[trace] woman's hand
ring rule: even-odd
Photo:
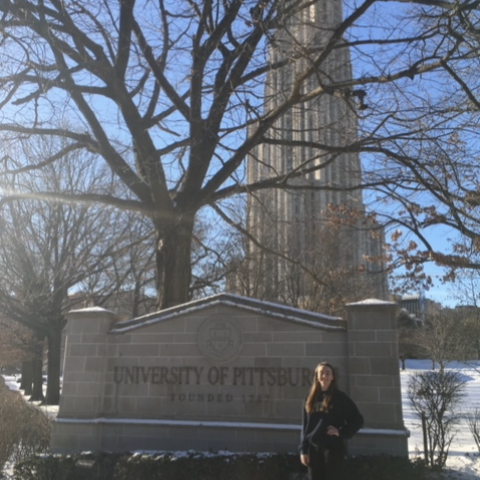
[[[336,436],[340,436],[339,431],[336,427],[332,426],[328,426],[327,431],[327,435]]]
[[[301,462],[304,466],[308,466],[309,464],[309,455],[307,454],[301,454],[300,457]]]

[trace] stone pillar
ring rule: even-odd
[[[118,315],[102,308],[95,307],[72,311],[67,316],[64,365],[63,370],[64,374],[58,415],[53,428],[51,444],[51,450],[55,452],[70,451],[81,451],[84,445],[95,445],[94,438],[101,438],[97,431],[100,427],[96,424],[89,423],[82,426],[82,420],[100,418],[103,414],[103,408],[107,339],[108,333],[112,325],[121,319]]]
[[[373,452],[408,456],[408,432],[405,428],[403,420],[399,364],[396,311],[398,306],[394,303],[372,299],[346,305],[347,321],[349,388],[350,395],[354,398],[365,418],[365,426],[352,442],[351,449],[353,453],[362,453]]]

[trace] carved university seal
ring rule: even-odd
[[[198,332],[197,339],[198,346],[203,355],[209,359],[216,362],[226,362],[237,356],[242,345],[242,333],[240,327],[235,319],[227,319],[221,316],[216,316],[208,319],[202,324]]]

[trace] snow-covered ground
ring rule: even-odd
[[[447,462],[448,471],[438,478],[445,478],[467,480],[480,480],[480,456],[473,437],[466,423],[462,421],[456,429],[456,435],[451,445]],[[402,399],[405,426],[410,430],[411,434],[409,441],[409,452],[412,457],[423,456],[423,440],[420,421],[416,415],[408,399],[407,392],[408,381],[414,372],[431,369],[431,360],[406,360],[406,371],[401,371]],[[476,362],[475,368],[469,365],[454,363],[449,365],[449,369],[460,370],[466,382],[466,392],[465,399],[459,407],[459,412],[465,412],[476,406],[480,406],[480,362]]]
[[[463,421],[458,426],[456,435],[451,445],[447,465],[447,471],[438,476],[439,479],[452,480],[480,480],[480,456],[476,445],[467,424]],[[431,362],[427,360],[406,360],[406,370],[401,372],[402,400],[405,426],[410,430],[409,447],[410,457],[416,457],[423,456],[423,442],[420,422],[412,408],[407,396],[407,388],[408,382],[413,373],[420,370],[431,370]],[[467,364],[450,364],[449,369],[461,370],[466,382],[466,396],[459,410],[465,412],[476,406],[480,406],[480,360],[476,365],[476,369]],[[15,377],[5,377],[6,383],[10,389],[17,390],[19,386]],[[50,415],[55,416],[58,407],[41,407],[46,409]]]

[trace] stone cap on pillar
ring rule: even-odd
[[[121,316],[110,310],[97,306],[92,307],[87,307],[85,308],[72,310],[67,313],[66,317],[70,320],[70,317],[75,318],[84,317],[88,316],[89,317],[97,315],[102,315],[109,314],[107,315]]]
[[[396,329],[396,312],[399,307],[397,303],[378,299],[367,299],[362,301],[353,303],[346,304],[345,308],[347,312],[348,326],[349,331],[356,330],[375,330]]]
[[[366,299],[362,301],[350,303],[346,304],[346,307],[357,306],[373,306],[371,305],[380,306],[396,306],[398,305],[394,302],[372,298],[370,299]]]
[[[84,330],[91,331],[91,327],[87,324],[95,324],[97,328],[93,329],[99,333],[102,332],[107,333],[113,325],[120,321],[124,321],[128,318],[127,316],[118,314],[109,310],[97,306],[95,307],[91,307],[69,311],[66,315],[67,323],[67,333],[72,333],[74,332],[79,333]],[[77,327],[72,328],[74,323]]]

